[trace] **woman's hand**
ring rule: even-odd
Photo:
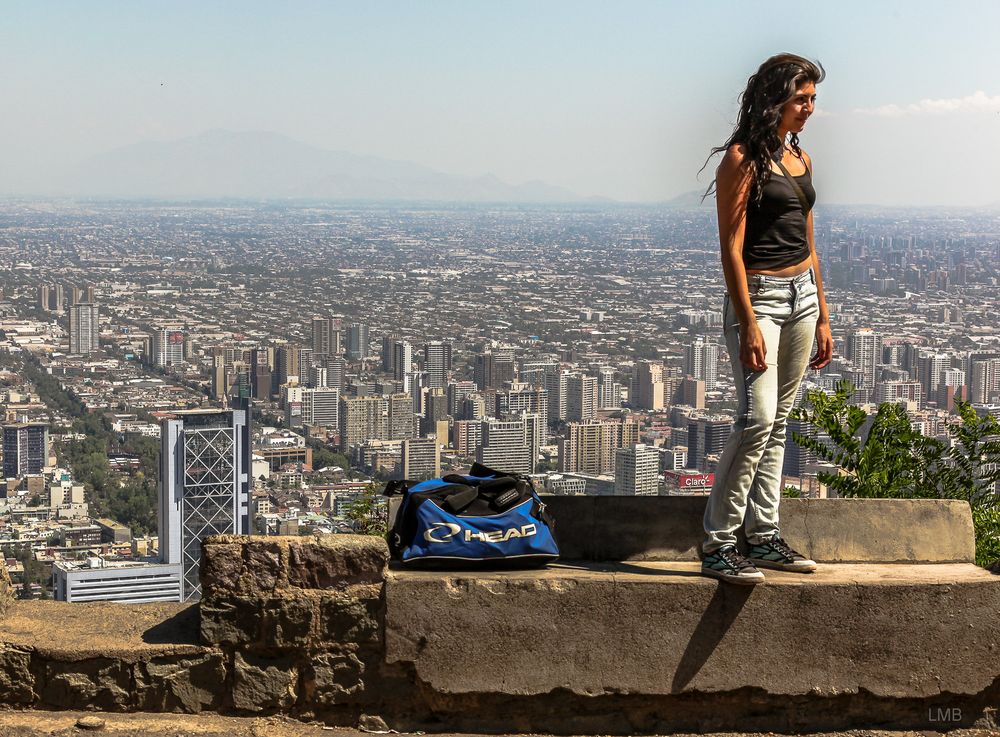
[[[830,326],[828,322],[818,322],[816,328],[816,338],[817,350],[814,356],[810,359],[809,367],[815,370],[822,369],[830,363],[832,356],[833,348],[833,344]]]
[[[756,320],[750,320],[745,327],[740,327],[740,359],[743,365],[757,372],[766,371],[766,347],[764,339]]]

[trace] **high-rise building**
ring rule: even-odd
[[[393,373],[393,345],[401,339],[397,336],[393,335],[386,335],[382,337],[381,356],[381,368],[384,373]]]
[[[397,440],[415,437],[415,415],[413,411],[413,401],[411,395],[407,393],[396,393],[388,396],[388,435],[386,439]]]
[[[312,336],[312,350],[314,355],[321,356],[333,356],[338,355],[342,352],[341,339],[342,322],[340,318],[326,317],[314,317],[311,322]]]
[[[477,390],[474,382],[470,381],[459,381],[449,383],[447,389],[449,414],[457,419],[461,419],[461,414],[463,402],[470,395],[476,394]]]
[[[676,404],[682,404],[697,409],[705,409],[705,398],[706,384],[705,380],[689,377],[682,380],[678,391]]]
[[[482,444],[482,422],[479,420],[456,420],[452,425],[453,445],[457,454],[461,456],[471,457],[475,455],[477,448]]]
[[[697,379],[705,380],[705,390],[710,391],[715,389],[717,381],[718,369],[719,345],[707,341],[702,337],[698,337],[694,342],[686,347],[686,368],[687,374]]]
[[[274,348],[256,348],[251,351],[251,359],[250,364],[253,398],[265,400],[270,398],[272,385],[272,366],[274,362]]]
[[[451,342],[433,341],[424,344],[424,369],[427,374],[427,386],[431,388],[446,388],[452,369],[452,346]]]
[[[951,360],[949,355],[944,353],[936,353],[929,351],[920,351],[917,356],[917,379],[923,387],[925,396],[929,396],[936,391],[943,382],[944,372],[951,367]]]
[[[427,391],[424,402],[425,406],[424,416],[420,422],[420,433],[424,436],[438,433],[438,422],[448,422],[449,417],[447,396],[442,388],[432,388]],[[444,437],[440,440],[445,443],[448,439]]]
[[[849,332],[847,336],[847,357],[855,367],[861,372],[862,382],[857,388],[863,399],[869,400],[875,388],[876,368],[881,358],[881,336],[869,328],[859,328]]]
[[[656,496],[659,492],[660,454],[656,448],[642,444],[636,444],[616,450],[614,494],[618,496]]]
[[[341,397],[339,413],[341,449],[346,452],[353,446],[358,445],[370,439],[385,440],[389,438],[389,400],[382,396],[364,396],[360,397]]]
[[[568,373],[559,369],[559,371],[546,373],[544,379],[548,397],[548,422],[564,422],[567,418],[568,388]]]
[[[428,439],[405,439],[402,443],[401,459],[402,475],[403,479],[419,480],[441,476],[440,445],[435,437]]]
[[[502,389],[507,382],[514,381],[516,376],[513,353],[512,349],[496,349],[476,355],[474,370],[474,376],[477,387],[481,390],[490,389]]]
[[[492,414],[501,419],[512,419],[524,413],[533,413],[538,414],[544,427],[548,427],[548,414],[549,406],[547,389],[537,388],[525,383],[510,383],[508,389],[495,393],[495,410]]]
[[[369,326],[359,323],[353,323],[348,326],[347,333],[347,355],[350,360],[363,360],[369,356]]]
[[[481,443],[476,450],[476,461],[498,471],[529,474],[534,472],[535,458],[532,457],[532,438],[528,433],[534,433],[536,428],[523,418],[507,421],[490,419],[481,421]]]
[[[153,365],[160,367],[176,366],[184,363],[184,348],[185,336],[182,331],[170,328],[159,328],[153,331],[152,352],[153,350],[152,361]]]
[[[88,303],[80,303],[69,308],[69,353],[75,355],[87,355],[99,349],[99,311],[97,305]]]
[[[392,350],[392,368],[393,378],[398,381],[404,381],[406,376],[412,372],[412,348],[409,342],[402,340],[394,342]]]
[[[211,534],[250,534],[250,515],[251,437],[249,403],[239,399],[232,410],[195,410],[181,411],[161,422],[161,472],[158,525],[160,553],[163,564],[181,565],[181,602],[201,599],[200,573],[201,541]]]
[[[45,285],[40,285],[37,292],[38,298],[38,306],[41,310],[48,311],[49,309],[49,286]]]
[[[705,460],[708,455],[721,453],[731,432],[731,419],[724,417],[690,417],[687,422],[688,432],[688,461],[690,467],[700,470],[705,470]]]
[[[559,471],[592,475],[599,475],[611,473],[615,465],[615,453],[617,449],[637,443],[639,439],[638,424],[632,420],[623,422],[591,422],[587,423],[571,422],[566,427],[566,436],[559,439]]]
[[[580,374],[572,374],[567,377],[566,388],[567,395],[566,408],[566,420],[573,422],[588,422],[596,419],[597,401],[597,377]]]
[[[918,407],[922,407],[924,397],[922,383],[915,381],[883,381],[876,386],[874,401],[879,404],[887,402],[892,403],[897,403],[906,401],[915,402]]]
[[[339,417],[340,393],[338,389],[330,387],[320,387],[309,389],[300,389],[301,403],[300,408],[301,424],[319,427],[330,427],[339,429]]]
[[[31,474],[40,474],[47,464],[49,451],[49,434],[48,425],[44,423],[20,423],[3,426],[3,470],[4,478],[18,478]]]
[[[795,438],[799,435],[814,439],[819,439],[820,435],[818,428],[804,421],[788,418],[786,428],[786,443],[783,461],[782,475],[801,477],[805,476],[807,467],[817,463],[818,457],[817,452],[800,444]]]
[[[288,383],[292,380],[301,381],[300,366],[300,347],[296,344],[286,344],[278,347],[276,353],[276,362],[277,384],[280,386]]]
[[[632,401],[632,405],[638,408],[656,411],[664,409],[665,405],[664,398],[663,367],[662,363],[644,362],[636,363],[633,388],[635,395]]]
[[[615,369],[611,367],[602,367],[598,369],[597,376],[598,396],[597,403],[598,409],[618,409],[621,405],[621,384],[615,380]]]
[[[341,356],[332,356],[325,359],[324,364],[327,373],[326,380],[326,386],[337,389],[343,394],[346,387],[347,379],[347,361]]]
[[[1000,353],[970,352],[966,359],[966,385],[968,389],[968,399],[971,403],[982,404],[995,403],[1000,396]]]

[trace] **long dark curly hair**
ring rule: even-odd
[[[746,150],[746,157],[750,163],[752,174],[749,202],[759,205],[764,187],[771,175],[770,161],[779,155],[784,143],[777,134],[783,105],[793,98],[800,87],[808,82],[819,84],[826,76],[821,64],[791,53],[783,53],[771,57],[761,64],[756,73],[749,77],[746,88],[739,98],[740,109],[734,131],[723,145],[713,148],[699,174],[715,154],[727,151],[732,144],[742,144]],[[798,136],[793,132],[788,143],[795,154],[801,157]],[[716,183],[715,178],[702,196],[702,201],[715,191]]]

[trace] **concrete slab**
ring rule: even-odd
[[[768,583],[754,588],[726,585],[700,576],[695,562],[622,562],[552,566],[548,570],[467,574],[391,570],[386,589],[386,657],[390,663],[410,663],[418,680],[437,693],[532,695],[566,692],[582,696],[717,693],[753,689],[770,694],[832,696],[865,692],[879,697],[908,698],[984,692],[1000,677],[1000,577],[970,564],[827,564],[813,574],[766,572]]]
[[[917,562],[938,563],[975,561],[974,536],[969,504],[957,500],[837,499],[821,500],[783,499],[780,507],[782,534],[794,547],[818,561],[837,563],[864,562],[880,563]],[[573,560],[697,560],[703,535],[702,519],[707,497],[544,497],[556,521],[556,533],[563,558]]]

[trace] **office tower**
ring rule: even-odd
[[[320,427],[330,427],[339,429],[339,407],[340,393],[338,389],[329,387],[301,389],[300,410],[301,424]]]
[[[38,298],[38,306],[41,310],[48,311],[49,309],[49,287],[46,285],[40,285],[37,292]]]
[[[686,357],[686,374],[705,381],[705,390],[710,391],[715,389],[717,381],[719,348],[717,344],[707,341],[702,337],[698,337],[696,341],[686,347],[685,351]]]
[[[69,311],[69,353],[75,355],[87,355],[98,350],[99,346],[99,312],[97,304],[82,303],[71,307]]]
[[[523,418],[507,421],[490,419],[481,421],[481,443],[476,450],[476,461],[494,470],[512,473],[533,473],[535,460],[532,456],[531,437],[527,437],[529,423]]]
[[[896,403],[907,401],[916,403],[918,407],[922,407],[924,402],[924,394],[922,384],[916,381],[885,381],[877,384],[873,400],[878,404],[887,402]]]
[[[600,367],[597,373],[598,398],[597,403],[598,409],[618,409],[621,405],[621,384],[615,380],[615,369],[611,367]]]
[[[567,420],[568,381],[568,372],[560,371],[553,373],[545,374],[545,386],[548,397],[548,422],[562,422]]]
[[[437,477],[441,475],[440,444],[436,439],[405,439],[402,443],[401,457],[402,475],[403,479],[418,480]]]
[[[636,371],[634,379],[635,399],[631,402],[635,407],[654,411],[665,409],[664,396],[663,367],[662,363],[640,362],[635,367]]]
[[[977,404],[984,404],[996,402],[1000,393],[1000,353],[970,352],[966,359],[966,385],[968,389],[968,401]]]
[[[412,402],[412,408],[415,413],[423,414],[424,410],[423,404],[424,396],[426,389],[427,374],[424,372],[410,372],[405,374],[402,383],[401,390],[410,394]]]
[[[463,399],[457,415],[457,419],[470,420],[477,420],[484,419],[488,416],[485,399],[481,395],[473,394]]]
[[[424,369],[427,374],[427,386],[433,389],[447,386],[452,368],[452,346],[451,342],[433,341],[424,345]]]
[[[369,354],[369,326],[359,323],[352,323],[347,330],[347,355],[350,360],[364,360]]]
[[[353,446],[360,444],[370,439],[388,439],[389,429],[389,400],[382,396],[363,396],[361,397],[341,397],[339,413],[341,449],[346,452]]]
[[[477,448],[482,444],[482,422],[479,420],[457,420],[452,424],[453,446],[457,454],[461,456],[471,457],[475,455]]]
[[[48,310],[60,313],[64,310],[64,287],[60,284],[56,284],[48,290]]]
[[[306,383],[309,388],[318,388],[327,386],[328,376],[328,371],[326,367],[318,365],[314,365],[309,368],[307,383]]]
[[[449,414],[456,418],[460,418],[462,404],[465,398],[478,392],[474,382],[470,381],[459,381],[457,382],[450,382],[447,389]]]
[[[324,317],[314,317],[311,322],[312,342],[311,348],[314,355],[323,356],[333,356],[338,355],[342,352],[341,341],[341,332],[342,322],[340,318]]]
[[[448,400],[444,390],[440,388],[432,388],[427,391],[424,403],[425,407],[424,415],[420,422],[420,434],[423,436],[438,433],[438,422],[448,422],[449,415],[448,406]],[[446,442],[447,438],[441,438],[441,442]]]
[[[18,478],[31,474],[40,474],[47,464],[49,449],[49,434],[48,425],[44,423],[21,423],[3,426],[3,478]]]
[[[476,355],[474,370],[474,376],[477,387],[481,390],[490,389],[502,389],[506,382],[515,381],[516,375],[512,349],[495,349]]]
[[[408,341],[400,340],[393,343],[392,352],[392,370],[393,378],[398,381],[404,381],[406,376],[412,372],[412,348]]]
[[[305,383],[309,376],[309,370],[316,362],[314,359],[314,353],[311,348],[300,347],[298,351],[299,356],[298,360],[300,383]]]
[[[638,442],[638,424],[632,420],[624,422],[591,422],[587,423],[571,422],[566,425],[566,436],[558,440],[559,456],[559,471],[592,475],[610,474],[614,469],[616,450]]]
[[[342,394],[346,386],[347,362],[342,356],[333,356],[327,358],[324,362],[327,374],[326,377],[326,386],[338,389]]]
[[[251,352],[251,358],[250,362],[253,397],[259,399],[265,400],[270,398],[272,382],[273,348],[253,348]]]
[[[616,450],[614,495],[619,496],[656,496],[659,492],[660,454],[656,448],[642,444],[636,444]]]
[[[153,331],[152,364],[158,367],[165,367],[183,364],[184,360],[184,333],[178,330],[166,328],[160,328]]]
[[[965,385],[965,371],[957,368],[948,368],[943,371],[940,380],[940,384],[944,386],[953,387],[960,387]]]
[[[415,434],[415,415],[413,411],[413,401],[410,393],[396,393],[388,396],[388,434],[386,439],[393,440],[412,438]]]
[[[951,365],[951,359],[947,354],[924,351],[920,351],[917,356],[917,379],[923,387],[925,396],[928,396],[935,392],[943,381],[944,373]]]
[[[870,328],[859,328],[849,332],[847,338],[847,358],[861,373],[862,383],[857,387],[860,391],[860,396],[866,400],[870,399],[875,387],[876,367],[881,358],[881,337]]]
[[[558,374],[560,371],[560,366],[558,362],[552,361],[522,361],[518,374],[520,381],[538,387],[545,387],[545,377],[550,374]]]
[[[703,380],[689,377],[682,380],[679,390],[676,394],[677,400],[675,403],[689,406],[698,409],[705,409],[705,400],[706,382]]]
[[[278,347],[276,354],[276,361],[277,383],[280,386],[289,383],[291,380],[300,381],[300,347],[296,344],[286,344]]]
[[[731,429],[731,422],[729,418],[719,417],[695,417],[687,419],[688,439],[687,443],[689,467],[705,471],[705,459],[708,455],[721,453],[729,436]]]
[[[807,467],[817,463],[818,457],[815,451],[799,444],[795,439],[795,434],[818,440],[820,436],[819,430],[815,426],[800,420],[788,418],[786,428],[786,441],[782,472],[783,475],[798,477],[805,476]]]
[[[525,413],[531,413],[538,414],[544,427],[548,427],[548,413],[549,407],[547,390],[542,388],[535,388],[525,383],[512,383],[510,389],[497,392],[495,396],[496,403],[494,415],[502,419],[510,419]]]
[[[401,339],[397,336],[393,335],[386,335],[382,337],[381,354],[381,370],[385,373],[393,373],[393,345]]]
[[[587,422],[596,419],[597,401],[597,377],[579,374],[573,374],[567,377],[566,388],[567,395],[566,406],[566,421]]]
[[[181,566],[181,601],[196,601],[201,597],[200,574],[201,542],[206,536],[218,534],[250,534],[250,515],[251,436],[249,402],[238,399],[231,410],[191,410],[175,412],[173,417],[161,421],[161,473],[158,526],[161,562]]]

